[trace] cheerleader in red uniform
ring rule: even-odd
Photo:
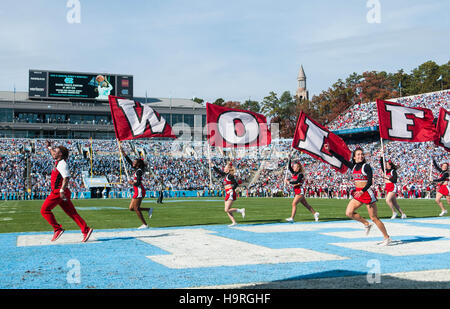
[[[373,225],[359,215],[356,210],[364,204],[366,204],[370,218],[377,226],[383,235],[385,239],[379,244],[384,245],[388,245],[391,243],[391,239],[388,234],[384,225],[378,217],[377,212],[376,198],[374,193],[371,188],[373,179],[372,169],[368,163],[366,163],[363,150],[361,148],[357,148],[353,151],[352,158],[352,162],[350,162],[340,155],[329,149],[329,145],[325,143],[325,149],[327,150],[351,170],[355,184],[356,190],[353,194],[353,198],[349,203],[346,210],[346,216],[364,224],[366,231],[366,235],[368,235]]]
[[[400,212],[402,220],[403,219],[407,218],[406,214],[402,211],[397,201],[397,190],[396,183],[398,182],[397,167],[390,159],[386,163],[386,169],[383,165],[383,160],[384,159],[380,158],[380,165],[383,172],[384,173],[386,198],[386,202],[391,209],[393,214],[391,219],[395,219]]]
[[[235,178],[235,168],[233,167],[231,162],[228,162],[224,168],[223,171],[215,166],[212,168],[222,177],[224,177],[225,199],[225,212],[228,216],[232,222],[229,227],[237,225],[237,223],[233,215],[233,212],[241,213],[243,219],[245,216],[245,208],[238,209],[236,208],[231,208],[233,203],[237,199],[237,195],[235,190],[239,185]]]
[[[132,179],[128,180],[129,184],[133,185],[133,196],[129,208],[130,211],[134,211],[143,224],[137,229],[146,229],[149,227],[147,223],[142,214],[142,211],[148,211],[148,217],[151,218],[152,216],[153,208],[140,208],[143,199],[145,196],[146,192],[142,182],[145,171],[146,165],[142,159],[136,159],[132,161],[125,153],[120,145],[120,150],[124,156],[126,160],[135,170],[134,174]]]
[[[449,184],[450,172],[448,168],[448,163],[443,163],[440,168],[439,166],[433,158],[433,164],[435,168],[439,171],[440,175],[441,176],[437,179],[431,180],[436,183],[437,183],[438,187],[435,200],[438,205],[441,209],[442,210],[439,216],[443,216],[448,213],[448,212],[441,201],[441,198],[445,196],[448,204],[450,205],[450,186]]]
[[[319,220],[319,213],[314,210],[308,203],[305,198],[304,194],[304,190],[302,187],[304,179],[304,172],[303,167],[298,163],[294,163],[292,167],[291,159],[289,159],[288,166],[290,172],[291,172],[292,176],[289,182],[286,178],[285,183],[293,185],[295,197],[292,203],[292,208],[291,217],[287,218],[286,221],[292,223],[294,222],[294,218],[296,214],[297,206],[299,202],[313,214],[316,222]]]

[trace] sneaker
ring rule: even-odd
[[[407,216],[404,212],[401,216],[401,219],[406,219],[407,217]]]
[[[245,218],[245,208],[242,208],[240,211],[241,214],[243,219]]]
[[[84,236],[82,242],[87,242],[93,231],[92,227],[91,229],[90,227],[87,233],[83,233]]]
[[[289,218],[285,219],[285,220],[290,223],[294,223],[294,219],[292,218]]]
[[[395,219],[397,217],[398,213],[394,212],[391,218],[391,219]]]
[[[232,227],[237,225],[236,221],[235,223],[233,223],[229,225],[228,226],[228,227]]]
[[[390,237],[385,239],[381,242],[379,243],[378,244],[378,245],[383,246],[389,246],[392,242],[391,238]]]
[[[449,212],[446,210],[443,211],[438,215],[442,217],[443,216]]]
[[[62,229],[59,229],[55,231],[54,232],[53,239],[52,237],[51,241],[55,241],[60,238],[60,236],[64,233],[64,229],[60,228]]]
[[[153,218],[152,217],[153,208],[150,208],[148,212],[149,219]]]
[[[370,231],[373,226],[374,225],[370,223],[369,225],[365,226],[365,232],[366,236],[369,235]]]
[[[143,226],[142,224],[139,228],[138,226],[138,229],[148,229],[149,228],[148,225],[143,224]]]
[[[314,215],[314,218],[317,223],[319,220],[319,215],[320,215],[317,211]]]

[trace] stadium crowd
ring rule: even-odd
[[[199,190],[199,196],[214,192],[218,195],[222,188],[222,181],[210,166],[223,167],[233,156],[222,152],[218,149],[211,149],[211,162],[209,158],[206,143],[200,143],[194,146],[197,150],[195,155],[185,149],[193,149],[190,143],[173,147],[173,143],[161,141],[124,142],[124,148],[131,158],[144,157],[148,167],[143,186],[149,191],[159,191],[163,179],[163,189],[172,191]],[[4,199],[13,192],[17,198],[22,198],[27,187],[26,176],[27,157],[29,157],[31,191],[39,198],[44,198],[49,192],[50,175],[54,162],[45,146],[45,140],[13,139],[0,139],[0,198]],[[281,140],[272,142],[265,152],[249,151],[245,154],[234,154],[236,159],[232,160],[237,172],[237,178],[241,180],[240,191],[241,196],[258,196],[263,197],[286,196],[292,194],[292,187],[284,184],[284,179],[291,176],[287,170],[288,157],[290,153],[292,140]],[[88,191],[82,173],[94,176],[106,176],[112,191],[126,191],[131,188],[126,181],[125,167],[121,163],[115,140],[94,140],[91,147],[90,142],[85,140],[70,141],[66,140],[56,140],[54,144],[60,144],[69,148],[71,155],[68,161],[72,173],[68,187],[74,192]],[[432,185],[424,175],[431,175],[436,178],[436,172],[431,170],[431,155],[439,162],[447,158],[445,152],[431,143],[409,143],[391,142],[386,145],[386,158],[391,160],[399,166],[398,172],[400,181],[397,185],[402,197],[428,197],[434,189]],[[349,173],[343,174],[335,171],[325,164],[295,150],[291,158],[304,166],[306,180],[304,185],[306,197],[347,198],[352,188],[352,183]],[[363,148],[374,171],[375,178],[374,187],[381,196],[384,187],[379,161],[381,154],[380,142],[359,144]],[[349,147],[352,151],[358,145],[350,144]],[[128,165],[126,171],[131,172]],[[92,147],[92,160],[90,153]]]
[[[354,105],[345,112],[332,121],[327,127],[331,130],[337,130],[358,128],[375,126],[378,125],[378,119],[376,102],[370,102],[368,103],[358,103]],[[396,102],[408,107],[419,107],[428,108],[432,110],[435,117],[438,116],[440,107],[449,110],[450,108],[450,90],[446,90],[442,91],[406,97],[391,99],[386,101]]]
[[[123,143],[124,150],[132,158],[143,157],[147,164],[147,174],[144,178],[144,185],[147,191],[176,191],[197,190],[198,196],[214,195],[222,194],[222,180],[213,170],[213,165],[221,168],[231,159],[237,171],[236,177],[242,181],[238,191],[241,196],[258,196],[263,197],[286,196],[293,194],[291,185],[285,185],[284,180],[290,176],[287,170],[288,157],[290,156],[292,140],[274,140],[271,145],[257,149],[240,148],[229,152],[220,148],[208,147],[206,142],[195,142],[144,140]],[[50,191],[50,176],[54,163],[43,139],[0,138],[0,199],[24,199],[34,192],[34,198],[44,198]],[[106,176],[108,186],[114,191],[127,191],[131,189],[127,181],[126,172],[131,173],[130,166],[125,165],[121,161],[116,140],[88,140],[55,140],[53,144],[66,146],[70,151],[68,163],[72,174],[68,185],[72,192],[82,192],[89,191],[87,177]],[[438,162],[448,160],[447,155],[441,147],[435,147],[433,143],[412,143],[390,142],[386,145],[385,156],[397,165],[399,180],[397,187],[400,197],[406,198],[429,197],[434,194],[434,187],[429,178],[437,178],[436,172],[432,167],[432,155]],[[342,174],[333,170],[327,165],[307,155],[295,151],[292,155],[293,160],[297,160],[305,167],[305,179],[304,188],[306,197],[327,198],[348,198],[353,185],[349,173]],[[333,130],[377,125],[376,103],[357,104],[330,124],[329,128]],[[450,90],[436,92],[391,100],[412,107],[420,106],[432,109],[437,118],[440,106],[450,110]],[[381,197],[384,186],[379,160],[381,155],[380,142],[359,142],[375,173],[374,188]],[[354,150],[357,144],[349,142],[349,149]]]

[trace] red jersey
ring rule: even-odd
[[[364,171],[365,163],[361,168],[360,170],[356,171],[355,168],[356,166],[354,167],[352,171],[353,179],[355,181],[368,181],[368,177],[366,173]]]
[[[56,190],[61,188],[62,184],[63,178],[66,178],[70,176],[70,172],[69,172],[67,164],[65,160],[55,161],[54,168],[51,174],[51,186],[52,190]]]

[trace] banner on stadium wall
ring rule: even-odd
[[[438,119],[436,127],[438,136],[438,138],[434,141],[437,146],[442,146],[445,150],[450,151],[450,112],[446,110],[442,107],[440,110]]]
[[[324,149],[324,144],[329,143],[329,149],[342,156],[347,160],[350,160],[351,152],[348,147],[342,139],[315,121],[303,112],[301,112],[298,119],[292,145],[293,148],[302,151],[319,160],[330,165],[334,169],[342,173],[347,172],[347,167],[339,160],[328,151]]]
[[[417,107],[406,107],[400,104],[381,100],[377,100],[377,107],[379,122],[380,137],[387,140],[410,142],[418,142],[435,141],[437,137],[437,132],[433,123],[434,117],[432,111],[429,109]]]
[[[270,145],[271,141],[271,133],[268,127],[266,117],[263,115],[251,111],[228,108],[208,103],[206,104],[207,116],[207,140],[210,145],[224,148],[237,147],[249,147]]]
[[[113,96],[109,96],[109,102],[115,131],[117,139],[121,141],[143,138],[162,137],[176,138],[172,131],[171,127],[163,117],[149,106],[133,100]]]

